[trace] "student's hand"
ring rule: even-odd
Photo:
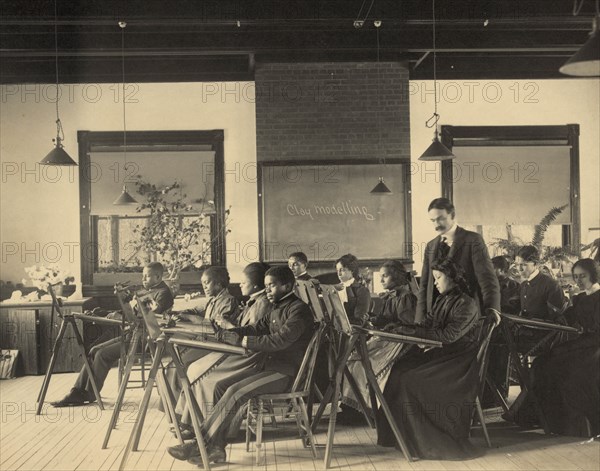
[[[158,308],[159,307],[157,303],[154,299],[150,300],[149,299],[148,306],[152,311],[156,311]]]
[[[386,332],[394,332],[395,328],[399,327],[398,326],[398,324],[394,323],[390,323],[386,325],[385,325],[382,330]]]
[[[240,335],[232,331],[228,330],[220,330],[217,334],[217,340],[223,343],[229,344],[235,346],[240,346],[242,339]]]
[[[120,312],[116,311],[112,312],[110,312],[106,317],[107,319],[120,320],[122,319],[122,316]]]

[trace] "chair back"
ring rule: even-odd
[[[409,282],[410,291],[416,296],[418,296],[419,292],[419,284],[416,278],[416,271],[412,270],[414,271],[411,271],[411,274]]]
[[[312,384],[314,371],[316,363],[318,352],[326,325],[324,322],[319,322],[316,327],[307,348],[301,364],[291,389],[290,392],[293,393],[301,391],[310,391]]]
[[[488,357],[488,349],[494,329],[501,323],[501,317],[499,312],[491,308],[491,312],[483,319],[479,335],[479,347],[477,355],[477,361],[479,369],[479,373],[480,389],[482,389],[485,382],[485,378],[487,369]]]

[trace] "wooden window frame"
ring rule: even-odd
[[[224,139],[224,130],[211,130],[209,131],[127,131],[127,146],[176,146],[191,145],[208,146],[215,153],[214,168],[214,198],[216,215],[214,219],[214,232],[217,236],[217,244],[213,246],[212,265],[224,265],[226,258],[225,216]],[[94,262],[97,257],[95,234],[90,210],[91,206],[90,155],[93,146],[111,146],[118,147],[123,145],[123,131],[96,131],[78,130],[80,198],[80,248],[82,280],[84,288],[93,284]]]
[[[580,128],[578,124],[565,124],[567,125],[513,126],[462,126],[442,125],[441,130],[441,139],[443,144],[451,150],[455,146],[465,147],[472,146],[570,146],[570,224],[563,226],[562,242],[563,246],[569,245],[576,248],[581,246],[580,181],[579,143]],[[452,160],[442,162],[441,169],[442,195],[447,198],[453,200]]]

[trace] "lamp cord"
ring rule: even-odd
[[[377,108],[377,121],[378,139],[378,143],[379,161],[385,166],[385,157],[381,150],[381,132],[380,115],[381,111],[380,94],[380,47],[379,26],[376,26],[377,50]]]
[[[437,111],[437,102],[438,104],[437,95],[437,63],[436,40],[436,28],[435,5],[435,0],[432,0],[433,22],[433,68],[434,90],[434,114],[425,123],[427,128],[436,127],[435,132],[437,137],[437,124],[439,120],[439,115]]]
[[[122,63],[122,88],[123,110],[123,139],[124,153],[123,151],[124,159],[124,169],[126,172],[127,162],[127,147],[126,124],[126,106],[125,93],[126,89],[125,78],[125,38],[124,33],[126,25],[126,22],[118,22],[121,29],[121,47],[122,57],[121,55]]]
[[[61,143],[64,139],[64,133],[60,119],[59,114],[59,96],[60,92],[59,87],[58,52],[58,41],[57,8],[57,0],[54,0],[54,20],[55,58],[55,71],[56,93],[55,110],[56,108],[56,119],[57,133],[56,144],[58,147],[62,147]]]

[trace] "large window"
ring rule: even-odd
[[[536,224],[554,207],[565,207],[546,232],[544,244],[550,246],[568,246],[579,247],[580,239],[579,176],[579,126],[575,124],[560,126],[442,126],[442,141],[455,153],[456,159],[442,162],[442,189],[444,196],[452,199],[457,208],[457,217],[462,226],[480,232],[491,249],[492,255],[500,251],[493,241],[507,238],[508,233],[526,243],[531,241]]]
[[[225,230],[223,150],[223,131],[179,131],[127,132],[127,154],[122,147],[123,134],[119,132],[98,132],[80,131],[78,136],[80,156],[80,196],[82,273],[84,284],[105,285],[119,280],[119,274],[140,271],[145,262],[151,260],[162,261],[160,255],[136,246],[140,231],[149,223],[148,211],[139,209],[145,198],[136,192],[138,181],[152,184],[159,188],[178,182],[179,190],[189,204],[188,210],[174,217],[178,227],[184,227],[202,215],[205,237],[201,238],[212,242],[204,262],[211,264],[225,264]],[[129,193],[137,200],[138,204],[114,206],[113,202],[120,193],[125,184]]]

